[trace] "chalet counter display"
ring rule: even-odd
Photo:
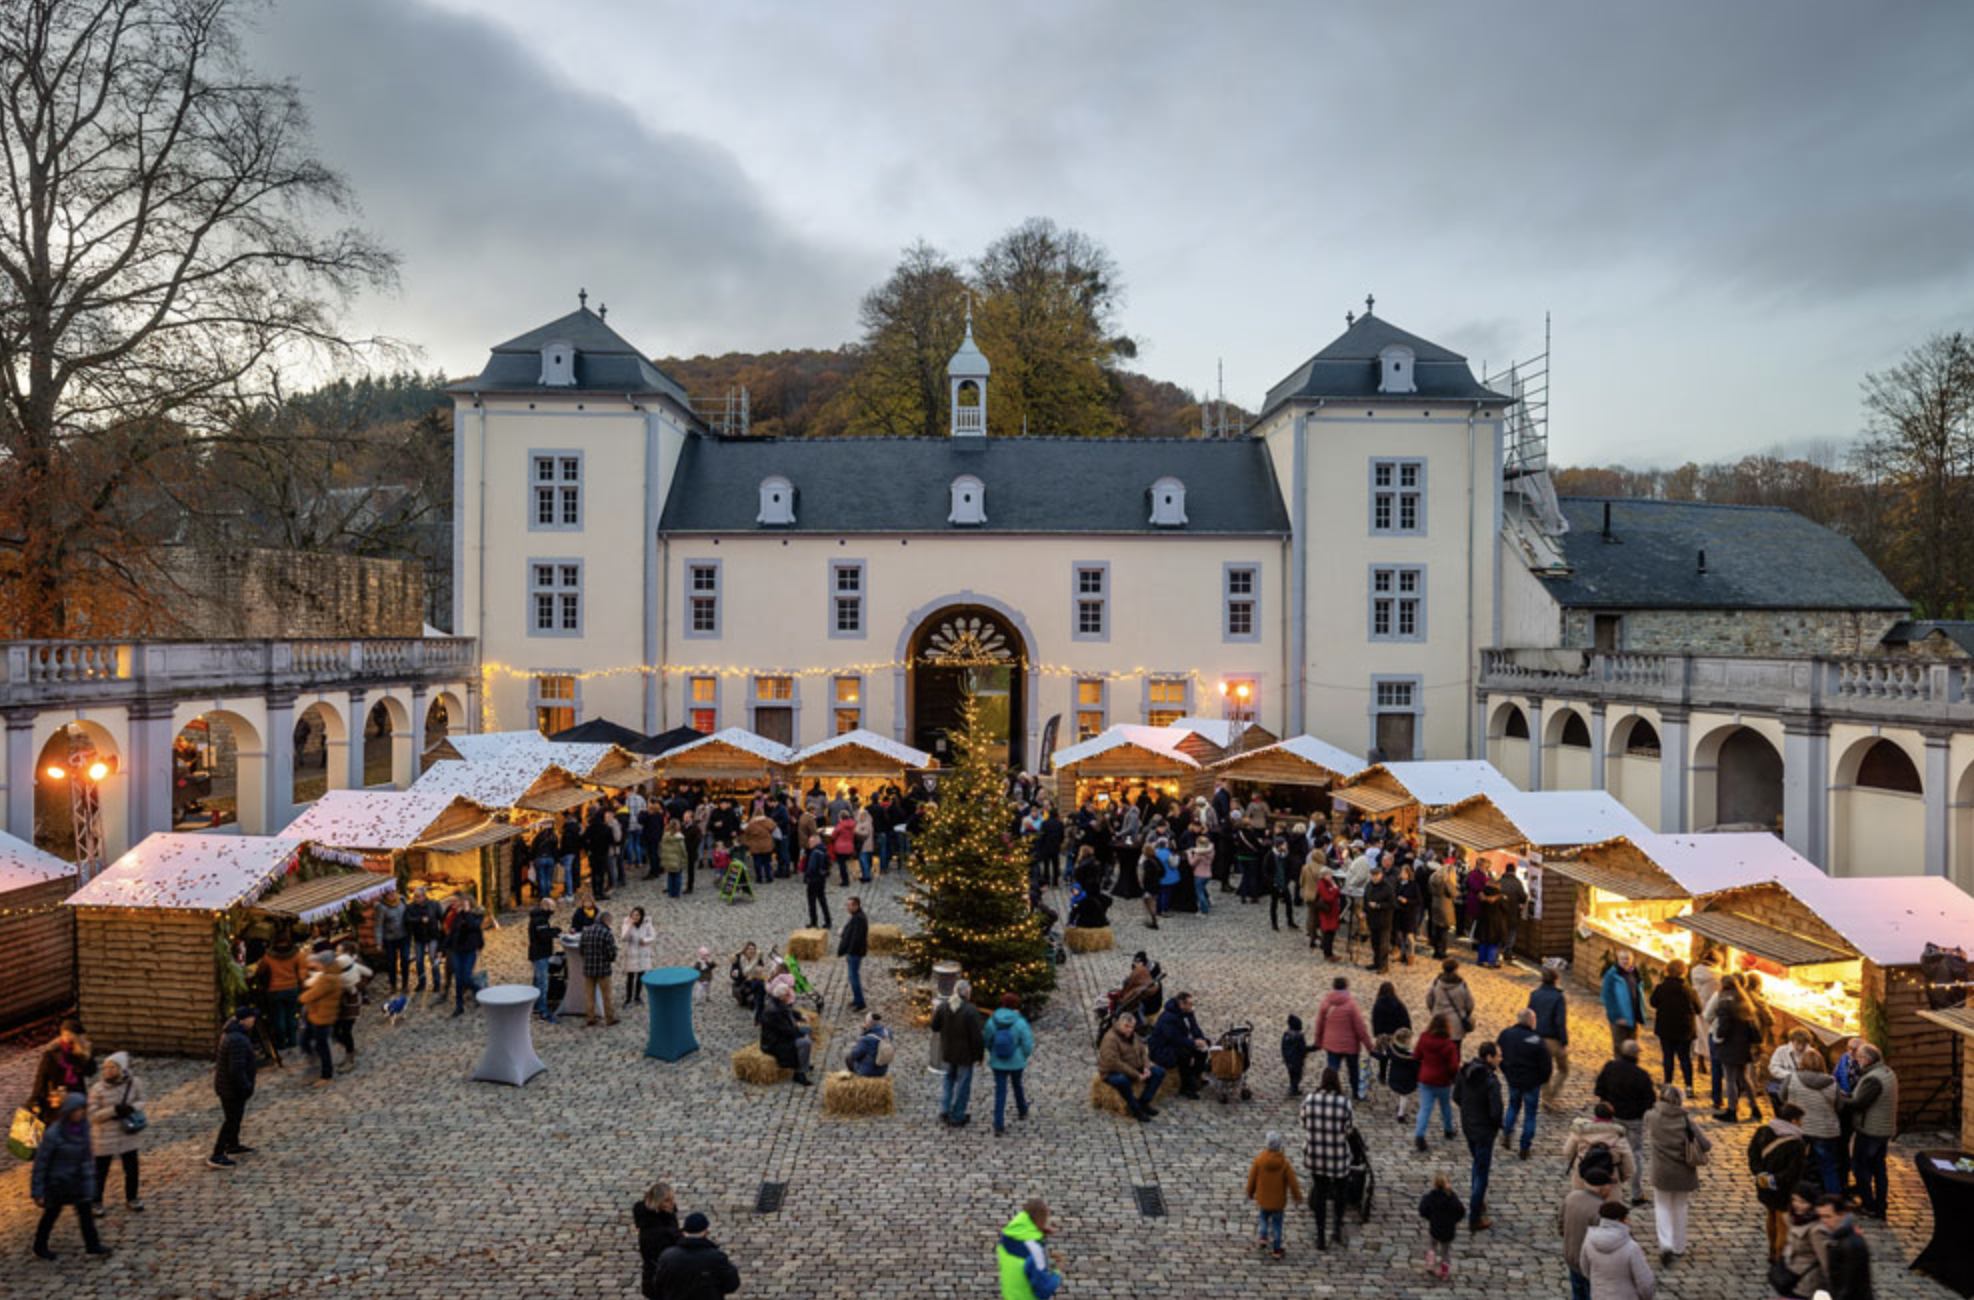
[[[1059,801],[1069,807],[1080,807],[1084,799],[1122,799],[1143,788],[1151,791],[1156,799],[1184,797],[1193,780],[1204,772],[1201,763],[1181,748],[1183,738],[1169,728],[1118,724],[1090,738],[1058,750],[1052,755]]]
[[[1831,879],[1821,877],[1769,882],[1707,895],[1678,923],[1728,953],[1723,969],[1750,969],[1762,975],[1762,994],[1776,1014],[1778,1034],[1799,1023],[1827,1044],[1856,1034],[1879,1046],[1900,1079],[1900,1123],[1954,1125],[1962,1100],[1954,1030],[1929,1019],[1934,994],[1922,965],[1928,944],[1952,946],[1974,934],[1974,899],[1942,877]]]
[[[1305,735],[1253,748],[1210,764],[1207,777],[1228,782],[1243,794],[1258,794],[1275,815],[1276,823],[1299,821],[1327,822],[1335,809],[1334,786],[1366,766],[1356,755],[1312,736]]]

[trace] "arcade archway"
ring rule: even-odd
[[[997,611],[979,605],[953,605],[928,615],[912,633],[907,661],[908,734],[913,745],[935,755],[942,763],[950,761],[951,749],[947,736],[959,728],[963,698],[970,688],[976,695],[996,759],[1015,769],[1025,765],[1029,649],[1013,622]]]

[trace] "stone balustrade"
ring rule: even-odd
[[[134,697],[176,697],[218,695],[241,691],[325,691],[338,686],[360,687],[383,681],[411,682],[450,680],[477,675],[477,647],[473,638],[375,638],[359,640],[99,641],[15,641],[0,646],[0,707],[35,707],[57,703],[103,703]]]

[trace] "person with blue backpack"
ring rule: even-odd
[[[1013,1090],[1019,1119],[1025,1119],[1030,1111],[1023,1084],[1023,1073],[1035,1047],[1032,1028],[1021,1013],[1019,995],[1010,992],[1002,995],[1000,1006],[989,1019],[986,1032],[989,1064],[995,1081],[994,1134],[1001,1137],[1005,1130],[1005,1105],[1009,1088]]]

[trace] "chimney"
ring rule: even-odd
[[[1707,572],[1706,554],[1703,548],[1697,553],[1697,573],[1704,576]]]
[[[1604,542],[1609,543],[1613,540],[1612,531],[1612,504],[1608,500],[1603,503],[1602,518],[1602,528],[1601,535]]]

